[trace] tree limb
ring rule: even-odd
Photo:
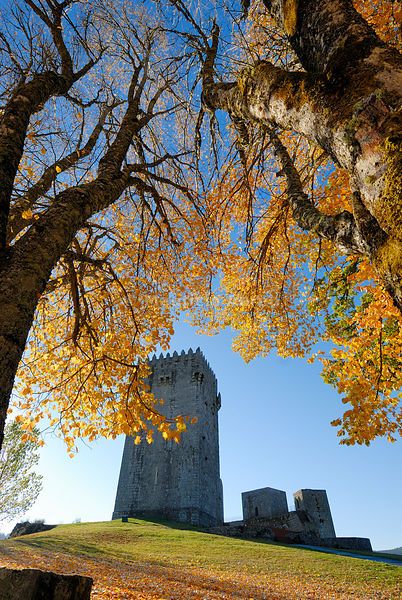
[[[371,252],[370,248],[357,226],[354,216],[348,211],[344,211],[334,216],[324,214],[312,204],[303,189],[299,174],[287,150],[276,133],[272,129],[270,135],[271,141],[282,170],[277,174],[285,177],[287,185],[287,194],[293,217],[299,226],[304,230],[316,233],[319,237],[333,242],[342,252],[370,256]]]
[[[37,182],[29,188],[27,192],[14,203],[10,210],[9,223],[7,242],[10,243],[32,220],[23,219],[23,212],[33,208],[35,202],[49,190],[52,184],[56,181],[57,175],[67,170],[76,164],[80,160],[90,155],[103,129],[107,117],[116,105],[114,104],[102,110],[98,121],[91,133],[85,145],[47,167]]]
[[[32,0],[25,0],[28,4],[48,26],[53,36],[56,36],[55,43],[61,53],[62,68],[60,73],[51,71],[35,74],[29,82],[21,81],[14,90],[2,113],[0,123],[0,180],[2,184],[0,190],[0,252],[6,248],[7,240],[7,231],[11,197],[15,178],[22,155],[28,127],[31,116],[38,112],[47,101],[53,96],[66,94],[74,83],[88,72],[95,62],[91,60],[78,71],[74,73],[70,56],[62,38],[61,21],[62,10],[67,6],[66,2],[57,4],[57,26],[49,18]]]

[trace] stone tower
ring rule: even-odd
[[[287,514],[288,512],[288,507],[286,495],[286,492],[268,487],[253,490],[242,493],[243,520],[247,521],[258,518],[270,519]]]
[[[329,504],[326,492],[325,490],[302,489],[294,493],[294,498],[296,510],[304,510],[313,522],[320,538],[335,538],[336,536]]]
[[[132,437],[126,437],[116,498],[113,519],[125,516],[143,518],[164,518],[204,526],[217,525],[223,523],[223,494],[219,468],[218,413],[220,406],[220,397],[217,393],[217,380],[199,347],[194,354],[191,349],[186,353],[154,357],[151,362],[152,372],[149,379],[150,388],[155,397],[164,401],[161,411],[167,416],[187,415],[198,418],[197,423],[189,425],[179,445],[173,441],[166,441],[159,435],[155,436],[153,444],[149,445],[144,441],[136,446]]]

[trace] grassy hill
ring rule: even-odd
[[[219,599],[231,598],[282,600],[328,599],[357,600],[400,600],[402,591],[402,567],[306,550],[277,544],[221,537],[183,528],[172,524],[147,522],[131,519],[128,523],[114,522],[63,525],[47,532],[0,542],[0,562],[2,566],[43,568],[66,573],[77,573],[92,576],[95,582],[92,598],[96,600]]]
[[[395,549],[381,551],[381,553],[390,554],[390,553],[396,555],[402,555],[402,547],[396,547],[398,548],[393,548]]]

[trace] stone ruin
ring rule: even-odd
[[[226,535],[271,539],[288,543],[297,543],[366,551],[371,549],[370,539],[362,538],[337,538],[335,532],[326,490],[301,489],[294,494],[295,510],[289,511],[285,492],[268,487],[242,493],[243,521],[223,524],[223,495],[219,466],[218,412],[222,403],[217,390],[217,380],[199,347],[193,351],[154,356],[150,362],[152,371],[148,381],[151,390],[157,399],[163,399],[164,403],[160,410],[169,418],[179,415],[190,415],[197,418],[197,422],[189,427],[180,444],[157,437],[152,445],[147,445],[145,438],[137,446],[131,436],[126,437],[113,515],[113,519],[131,517],[172,520],[209,528],[209,531]]]
[[[9,536],[10,538],[33,534],[35,533],[44,532],[52,529],[56,527],[56,525],[52,525],[37,521],[37,522],[32,523],[28,521],[24,521],[26,522],[17,523],[14,527]]]
[[[286,543],[318,546],[350,550],[367,551],[372,551],[371,543],[368,538],[346,537],[336,537],[335,531],[326,490],[301,489],[293,494],[295,510],[289,512],[286,492],[268,487],[242,493],[243,520],[239,521],[226,523],[220,527],[209,529],[214,533],[238,537],[261,538]]]

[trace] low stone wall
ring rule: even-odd
[[[291,511],[284,515],[269,520],[269,526],[280,529],[289,530],[293,532],[306,533],[311,534],[314,536],[318,536],[318,531],[315,524],[304,510],[299,510],[295,511]]]
[[[232,537],[237,537],[251,539],[265,539],[280,542],[286,544],[295,544],[319,546],[329,548],[367,552],[372,552],[371,541],[367,538],[347,537],[325,538],[320,538],[314,531],[314,527],[310,530],[310,523],[304,520],[304,511],[296,511],[279,518],[271,519],[255,519],[244,522],[238,521],[225,524],[219,527],[214,527],[207,529],[211,533]]]
[[[0,598],[6,600],[90,600],[90,596],[93,582],[92,578],[75,575],[64,575],[32,569],[24,569],[20,570],[14,569],[0,568]]]
[[[237,523],[228,523],[221,526],[208,528],[208,532],[213,534],[234,537],[248,538],[252,539],[259,538],[263,538],[271,540],[274,540],[274,535],[271,528],[266,525],[260,524],[236,522]]]
[[[331,548],[338,549],[359,551],[366,552],[372,552],[372,548],[371,544],[370,539],[366,538],[350,537],[338,537],[334,538],[326,538],[322,539],[320,545]]]

